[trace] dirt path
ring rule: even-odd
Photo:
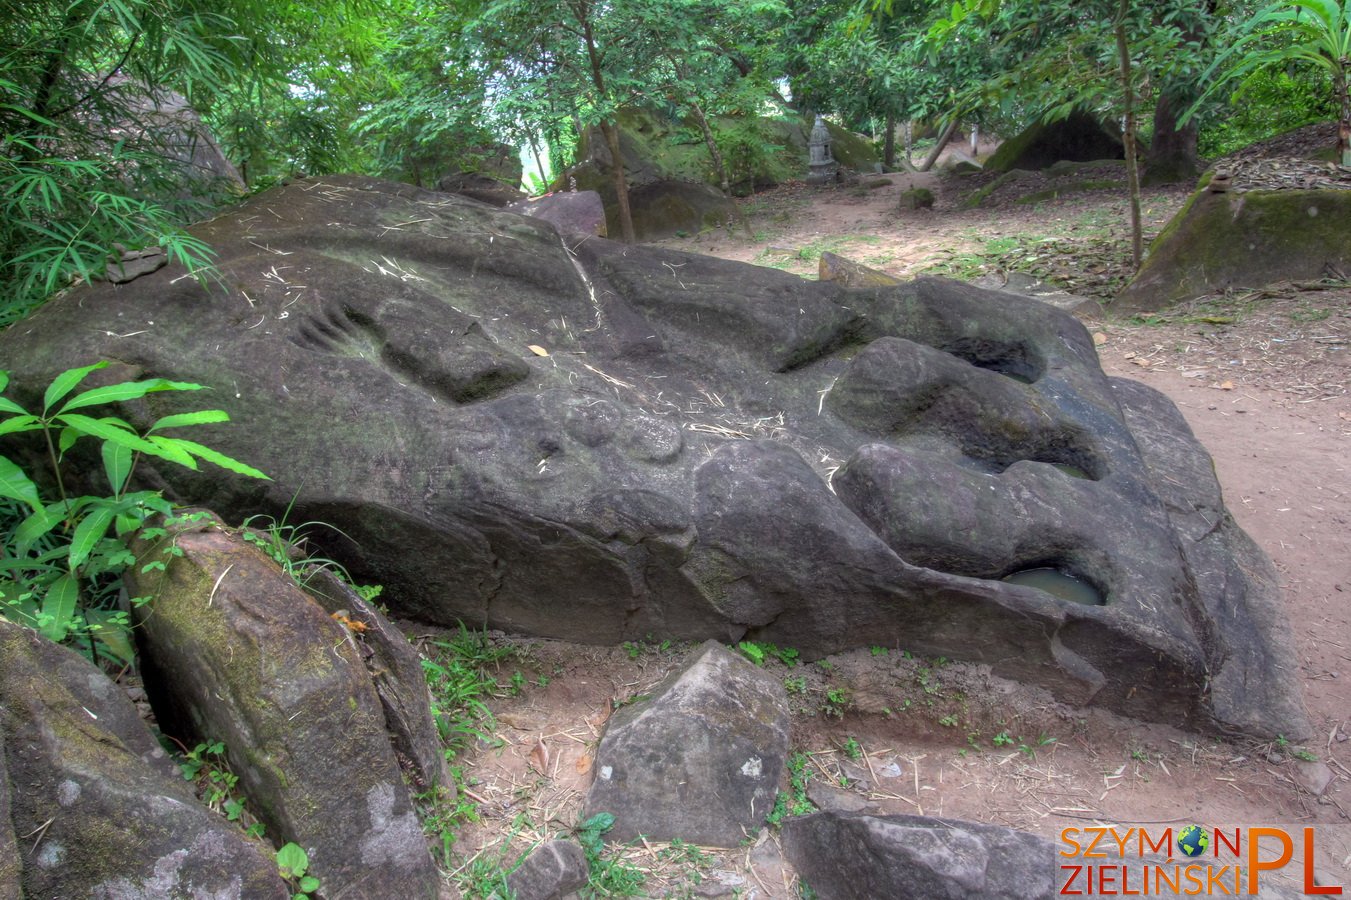
[[[1140,379],[1171,397],[1214,456],[1228,506],[1239,523],[1269,553],[1281,575],[1302,684],[1315,735],[1302,745],[1225,741],[1059,704],[1042,692],[994,679],[979,667],[912,659],[899,648],[861,650],[806,667],[768,666],[785,680],[796,712],[793,743],[815,805],[951,816],[1011,825],[1055,837],[1062,828],[1095,824],[1315,824],[1329,826],[1316,863],[1321,876],[1351,887],[1351,483],[1351,291],[1289,291],[1227,299],[1149,323],[1115,321],[1092,308],[1083,318],[1104,339],[1099,353],[1108,374]],[[1101,264],[1104,284],[1123,261],[1125,202],[1106,191],[990,210],[959,209],[961,189],[935,176],[898,176],[881,186],[812,191],[794,186],[747,201],[748,227],[663,244],[813,276],[820,250],[829,250],[905,278],[936,266],[968,275],[998,274],[992,253],[1025,259],[1054,244],[1052,267],[1064,264],[1064,247],[1081,248],[1079,276]],[[598,737],[611,710],[652,687],[681,657],[680,647],[584,648],[543,641],[520,645],[518,664],[529,679],[517,697],[497,700],[497,733],[462,760],[483,821],[460,836],[462,858],[509,860],[543,837],[565,836],[576,821]],[[766,828],[755,843],[735,851],[701,854],[697,863],[658,844],[629,847],[611,859],[644,875],[640,896],[796,897],[793,874],[780,857],[775,832]],[[1160,228],[1184,197],[1175,189],[1146,196],[1148,228]],[[935,210],[901,211],[896,197],[910,186],[927,186],[938,196]]]

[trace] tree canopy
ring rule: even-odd
[[[239,177],[234,192],[256,190],[292,175],[352,171],[428,184],[502,142],[531,156],[538,191],[549,187],[589,133],[598,135],[612,159],[621,207],[627,190],[615,118],[625,106],[643,106],[682,121],[706,143],[715,183],[729,187],[727,156],[737,151],[725,117],[826,113],[848,127],[891,137],[898,122],[962,120],[1009,135],[1029,123],[1083,110],[1106,122],[1138,123],[1148,174],[1187,177],[1200,145],[1211,153],[1323,116],[1342,120],[1342,162],[1351,162],[1351,98],[1348,94],[1349,0],[1284,0],[1259,8],[1244,0],[956,0],[332,0],[303,4],[237,0],[3,0],[0,4],[0,179],[3,321],[11,320],[74,278],[95,278],[118,249],[157,245],[199,270],[209,266],[209,251],[178,228],[228,198],[200,183],[186,184],[166,112],[172,91],[201,116]]]

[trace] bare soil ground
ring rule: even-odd
[[[993,678],[981,667],[912,658],[901,647],[863,649],[808,665],[765,664],[787,687],[795,712],[793,747],[809,777],[806,796],[815,806],[948,816],[1004,824],[1056,837],[1062,828],[1104,824],[1319,824],[1319,877],[1351,887],[1351,492],[1351,291],[1344,286],[1279,286],[1202,300],[1146,319],[1119,321],[1094,304],[1079,314],[1098,338],[1105,371],[1144,381],[1171,396],[1213,456],[1230,511],[1273,559],[1281,575],[1302,687],[1315,734],[1304,743],[1230,741],[1059,704],[1043,692]],[[972,181],[928,175],[891,175],[886,185],[818,189],[790,185],[745,201],[746,226],[664,244],[812,275],[823,248],[901,277],[934,270],[970,277],[1016,269],[1063,281],[1083,295],[1106,294],[1125,277],[1127,220],[1122,191],[1097,190],[1019,204],[1016,192],[992,196],[993,206],[961,208]],[[494,733],[460,759],[481,822],[460,831],[447,893],[478,894],[473,872],[489,863],[508,864],[542,838],[566,836],[577,823],[598,739],[613,708],[648,692],[689,649],[652,644],[602,648],[517,640],[517,656],[500,671],[504,681],[520,669],[516,695],[496,699]],[[638,873],[637,896],[797,897],[796,876],[780,855],[776,829],[768,828],[731,852],[641,842],[608,855],[619,875]],[[1156,232],[1180,205],[1186,191],[1162,188],[1145,196],[1147,228]],[[933,210],[902,211],[897,196],[912,185],[930,187],[937,201]],[[783,791],[797,801],[803,792],[785,777]]]

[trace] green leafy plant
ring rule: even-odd
[[[846,756],[852,760],[857,760],[862,758],[863,752],[861,745],[854,736],[849,735],[844,743],[843,750]]]
[[[755,642],[743,641],[737,646],[743,655],[757,666],[763,666],[766,659],[766,654],[765,649]]]
[[[213,409],[162,416],[142,433],[120,417],[91,415],[94,407],[144,398],[151,393],[203,390],[202,385],[155,378],[91,388],[71,395],[87,376],[110,365],[104,361],[61,373],[45,388],[40,412],[31,413],[7,397],[0,396],[0,435],[30,433],[41,436],[39,458],[45,458],[49,488],[40,487],[39,480],[10,458],[0,455],[0,560],[0,614],[34,628],[53,641],[88,636],[91,657],[102,651],[122,660],[127,656],[126,642],[115,640],[129,626],[126,611],[114,608],[120,574],[136,561],[128,542],[153,514],[171,515],[174,507],[157,491],[131,490],[135,469],[145,455],[197,470],[200,459],[245,476],[267,479],[261,471],[198,443],[164,433],[182,427],[227,422],[230,416],[222,410]],[[108,494],[73,495],[65,464],[67,456],[86,437],[99,442]],[[8,386],[8,373],[0,370],[0,393]],[[163,568],[162,560],[145,564]]]
[[[816,807],[807,796],[807,784],[811,776],[809,754],[799,751],[791,754],[788,759],[789,792],[780,791],[776,796],[775,804],[766,818],[766,823],[777,828],[785,817],[805,815],[813,811]]]
[[[1302,65],[1324,73],[1331,85],[1330,101],[1339,112],[1338,162],[1351,167],[1351,64],[1351,0],[1279,0],[1260,10],[1238,28],[1239,37],[1217,58],[1203,77],[1212,80],[1210,86],[1181,119],[1186,120],[1214,93],[1224,86],[1238,81],[1240,93],[1257,75],[1273,68]]]
[[[473,739],[491,741],[486,731],[493,727],[494,719],[485,701],[498,693],[500,686],[495,675],[487,671],[516,652],[511,648],[495,646],[485,632],[474,632],[461,624],[459,634],[451,639],[429,641],[433,654],[422,658],[422,665],[432,696],[432,715],[449,756],[453,756]]]
[[[451,767],[450,774],[457,789],[453,790],[443,787],[417,794],[413,798],[424,833],[433,840],[438,853],[438,862],[443,868],[450,869],[453,863],[452,852],[456,842],[458,830],[466,824],[480,821],[478,811],[461,788],[465,785],[466,777],[460,767]]]
[[[1001,731],[992,737],[992,742],[995,746],[1000,747],[1010,745],[1014,743],[1014,738],[1006,731]]]
[[[293,842],[289,842],[277,851],[276,858],[279,874],[283,879],[298,889],[291,900],[307,900],[310,894],[320,889],[320,880],[307,874],[310,860],[305,850]]]
[[[639,896],[646,877],[642,871],[632,864],[607,854],[603,836],[614,827],[615,815],[603,811],[592,816],[575,829],[574,834],[588,861],[590,876],[584,895],[593,897],[628,896]]]
[[[194,783],[199,797],[207,807],[222,815],[228,820],[240,824],[249,836],[261,836],[263,829],[261,823],[250,821],[244,801],[236,792],[238,778],[230,768],[226,758],[224,743],[217,741],[201,742],[184,754],[179,763],[179,768],[185,780]]]

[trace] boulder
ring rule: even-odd
[[[924,188],[911,188],[899,194],[899,204],[901,209],[912,211],[923,209],[933,209],[935,198],[931,190]]]
[[[181,185],[180,199],[197,198],[210,199],[241,194],[246,190],[245,182],[236,167],[223,153],[210,130],[185,97],[174,91],[161,87],[151,88],[125,75],[112,75],[103,87],[116,103],[124,105],[129,114],[127,120],[109,123],[105,143],[110,150],[116,142],[126,141],[133,147],[149,148],[155,157],[172,167]]]
[[[0,729],[0,900],[22,900],[21,867],[18,845],[14,831],[10,805],[10,784],[5,760],[4,731]]]
[[[876,897],[922,897],[926,900],[1048,900],[1060,896],[1175,896],[1169,885],[1208,885],[1211,872],[1217,876],[1210,889],[1227,894],[1238,878],[1243,890],[1267,900],[1292,900],[1305,895],[1296,888],[1297,873],[1276,870],[1248,880],[1228,849],[1191,860],[1173,851],[1174,828],[1147,827],[1148,839],[1166,846],[1170,855],[1139,854],[1137,841],[1122,851],[1109,835],[1089,856],[1089,835],[1053,842],[1040,836],[992,824],[906,815],[877,816],[847,812],[819,812],[783,823],[784,852],[801,878],[821,900],[872,900]]]
[[[605,205],[596,191],[552,192],[541,197],[525,199],[511,203],[506,206],[507,211],[545,220],[554,224],[561,234],[575,234],[605,236],[607,232]]]
[[[1124,146],[1119,134],[1110,133],[1096,117],[1081,111],[1077,111],[1064,118],[1053,122],[1035,122],[1018,135],[1003,142],[983,166],[986,171],[1005,173],[1017,169],[1034,170],[1043,169],[1062,161],[1088,161],[1124,158]]]
[[[462,172],[445,176],[437,182],[437,190],[462,196],[497,207],[503,207],[524,202],[525,194],[517,188],[506,184],[492,177],[474,172]]]
[[[386,716],[363,660],[364,632],[338,621],[303,591],[262,551],[209,521],[173,529],[167,539],[176,548],[163,571],[128,570],[129,590],[156,600],[134,611],[147,685],[165,731],[223,742],[239,788],[277,843],[294,842],[308,850],[311,875],[320,879],[327,895],[437,897],[439,879],[386,730]],[[162,548],[142,540],[135,548],[139,557],[153,560]]]
[[[1351,231],[1341,224],[1351,220],[1351,189],[1215,190],[1207,178],[1155,240],[1139,272],[1112,305],[1112,310],[1125,313],[1158,310],[1183,300],[1234,288],[1263,286],[1280,281],[1321,279],[1331,273],[1351,271]]]
[[[1172,851],[1174,830],[1148,826],[1149,839],[1166,844],[1169,856],[1143,855],[1104,840],[1093,856],[1087,856],[1088,835],[1076,843],[1064,839],[1056,841],[997,825],[911,815],[876,816],[856,813],[822,812],[786,821],[781,832],[785,853],[801,878],[821,900],[870,900],[881,897],[920,898],[927,900],[1049,900],[1057,896],[1171,895],[1169,883],[1207,885],[1211,869],[1218,874],[1212,889],[1228,894],[1238,878],[1243,889],[1266,900],[1291,900],[1304,895],[1280,872],[1274,871],[1256,879],[1255,889],[1228,850],[1190,860]]]
[[[156,374],[209,385],[233,422],[203,428],[199,441],[268,471],[271,483],[141,461],[145,479],[237,519],[262,511],[331,523],[345,535],[322,548],[363,582],[381,584],[396,614],[454,626],[458,621],[567,640],[614,644],[643,638],[757,640],[798,648],[806,658],[879,643],[990,665],[995,673],[1141,718],[1296,739],[1308,733],[1284,637],[1286,625],[1243,534],[1225,517],[1199,535],[1169,515],[1170,480],[1212,465],[1198,444],[1180,439],[1171,458],[1147,456],[1085,328],[1069,315],[1033,300],[929,277],[898,285],[810,282],[766,268],[591,239],[568,251],[552,225],[437,193],[350,176],[286,185],[194,229],[217,250],[220,282],[198,285],[173,264],[124,286],[78,287],[0,335],[15,400],[34,403],[59,371],[112,356],[120,364],[93,374],[119,380]],[[193,405],[166,392],[121,407],[140,424]],[[1084,604],[1003,579],[1029,570],[1054,590],[1087,587]]]
[[[507,885],[514,900],[558,900],[579,890],[588,883],[590,872],[585,853],[580,845],[569,841],[555,840],[539,845],[507,878]]]
[[[1048,900],[1056,894],[1057,846],[1047,839],[995,825],[906,815],[876,816],[855,813],[821,812],[785,821],[781,834],[785,853],[803,881],[823,900],[854,898],[908,897],[944,900]]]
[[[385,727],[405,774],[419,793],[439,786],[453,797],[456,789],[445,758],[445,748],[430,713],[432,700],[420,654],[401,631],[350,586],[327,568],[310,565],[302,575],[303,588],[333,618],[359,635],[357,648],[381,703]]]
[[[260,844],[247,840],[238,828],[199,804],[180,774],[147,748],[155,743],[127,697],[99,671],[71,651],[0,618],[0,814],[0,897],[148,898],[207,895],[234,900],[290,897],[271,857]],[[9,852],[19,834],[25,838],[19,852]],[[22,892],[14,889],[16,875]]]
[[[680,840],[702,846],[733,847],[758,830],[773,807],[788,748],[789,712],[783,685],[776,678],[712,640],[698,649],[687,664],[670,675],[647,699],[641,698],[613,714],[598,747],[593,771],[597,774],[584,804],[583,820],[604,812],[616,816],[607,838],[625,842],[641,836],[660,841]]]

